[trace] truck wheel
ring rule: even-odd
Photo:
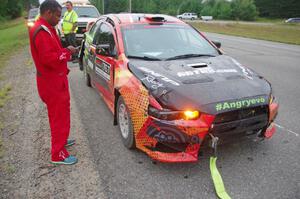
[[[195,18],[192,17],[191,20],[193,21]]]
[[[125,147],[129,149],[131,149],[135,148],[135,137],[134,137],[132,121],[127,107],[121,95],[118,99],[117,108],[117,119],[120,132],[122,141]]]

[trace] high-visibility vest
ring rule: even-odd
[[[66,11],[64,14],[62,26],[64,33],[64,34],[75,33],[76,33],[76,32],[78,28],[76,28],[73,32],[72,29],[74,24],[77,23],[78,16],[74,10],[73,10],[70,12]]]

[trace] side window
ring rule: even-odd
[[[98,21],[94,24],[89,32],[89,34],[93,37],[96,31],[99,27],[101,23],[101,20]]]
[[[113,34],[112,29],[110,26],[105,23],[103,23],[99,26],[101,27],[96,31],[93,44],[97,45],[102,44],[109,44],[110,46],[111,51],[116,53],[116,46]]]

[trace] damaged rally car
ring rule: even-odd
[[[93,86],[102,96],[114,116],[114,124],[119,125],[121,138],[127,148],[137,148],[148,154],[151,158],[164,162],[190,162],[197,161],[200,146],[209,134],[220,138],[225,137],[237,137],[251,134],[264,138],[269,138],[275,133],[275,127],[272,123],[277,114],[278,104],[275,100],[270,83],[256,73],[242,65],[232,58],[226,55],[219,49],[221,44],[217,42],[212,42],[191,26],[173,17],[162,15],[129,14],[103,15],[97,20],[85,35],[80,54],[83,72],[87,86]]]

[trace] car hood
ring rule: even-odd
[[[143,84],[149,91],[152,96],[165,108],[176,110],[196,109],[208,113],[213,114],[239,108],[268,104],[269,96],[271,92],[271,86],[265,79],[258,75],[253,71],[243,66],[231,57],[224,55],[213,57],[207,57],[183,59],[168,61],[148,61],[137,59],[130,59],[128,67],[132,72]]]

